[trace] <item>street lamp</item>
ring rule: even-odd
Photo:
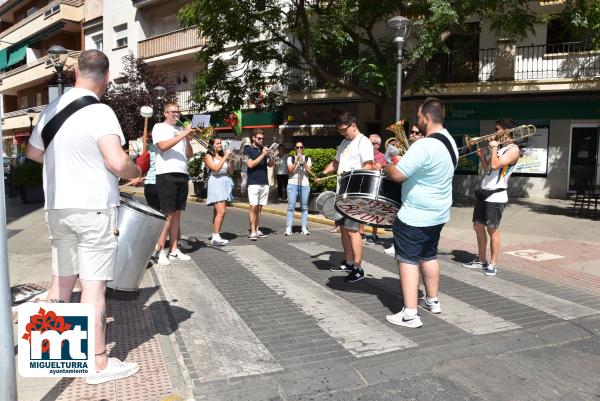
[[[156,115],[159,123],[161,119],[161,114],[163,102],[164,98],[166,94],[166,88],[160,85],[157,86],[153,88],[153,89],[156,99],[159,103],[158,106]]]
[[[402,51],[405,44],[405,40],[408,36],[410,31],[411,22],[408,18],[401,16],[395,16],[388,20],[387,25],[390,36],[397,46],[397,56],[396,60],[397,66],[397,78],[396,101],[396,109],[395,113],[396,121],[400,121],[401,107],[401,92],[402,70]]]
[[[30,108],[30,109],[27,110],[27,114],[29,118],[30,122],[30,128],[29,132],[30,136],[32,134],[33,126],[33,120],[35,116],[37,113],[35,110]]]
[[[60,97],[63,93],[63,88],[62,73],[68,54],[68,50],[63,47],[58,45],[54,45],[48,49],[48,53],[50,56],[57,73],[57,77],[58,93]]]

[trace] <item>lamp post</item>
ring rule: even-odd
[[[68,50],[63,47],[58,45],[54,45],[48,49],[48,53],[52,60],[57,73],[58,94],[60,97],[63,93],[63,88],[62,73],[68,54]]]
[[[402,51],[405,44],[405,40],[408,36],[410,31],[411,22],[408,18],[401,16],[395,16],[388,20],[387,25],[390,36],[396,45],[397,47],[397,56],[396,60],[397,66],[397,78],[396,101],[396,106],[395,115],[396,121],[400,121],[401,109],[401,96],[402,66]]]
[[[157,86],[153,88],[153,89],[156,99],[158,102],[158,106],[156,114],[157,120],[159,123],[161,120],[161,114],[163,105],[163,101],[166,94],[166,88],[160,85]]]
[[[29,132],[30,136],[32,134],[33,126],[33,120],[35,116],[37,113],[35,110],[30,108],[30,109],[27,110],[27,114],[30,121],[30,127]]]

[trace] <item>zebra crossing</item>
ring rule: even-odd
[[[274,297],[278,297],[295,306],[299,314],[308,316],[323,333],[352,358],[372,357],[417,348],[422,345],[420,336],[388,324],[380,315],[376,317],[349,301],[333,288],[321,282],[325,275],[320,273],[315,278],[311,271],[293,264],[289,255],[303,254],[305,260],[329,261],[333,248],[314,241],[291,241],[277,244],[277,251],[270,253],[258,245],[233,245],[210,251],[219,253],[220,260],[227,259],[233,272],[240,269],[255,282],[271,290]],[[279,356],[297,352],[292,341],[283,353],[279,353],[269,341],[256,332],[256,325],[249,321],[254,317],[269,327],[260,309],[249,315],[240,309],[239,303],[246,295],[239,294],[237,307],[232,306],[233,297],[223,295],[223,283],[228,283],[227,273],[214,269],[211,278],[204,274],[200,265],[195,260],[177,265],[177,275],[166,269],[157,271],[168,298],[178,298],[178,305],[194,311],[194,323],[182,322],[180,328],[189,348],[201,382],[228,379],[260,374],[271,374],[286,370],[286,365]],[[599,314],[598,310],[496,277],[492,280],[476,272],[454,268],[444,268],[441,275],[461,283],[550,315],[555,319],[569,320]],[[439,294],[443,312],[429,318],[442,321],[464,335],[480,336],[523,329],[521,325],[509,319],[454,295],[451,291]],[[379,291],[399,297],[399,282],[395,268],[384,268],[374,263],[363,262],[367,277],[365,282],[376,287]],[[222,283],[216,286],[210,280],[217,277]],[[180,284],[181,277],[186,277],[186,286]]]

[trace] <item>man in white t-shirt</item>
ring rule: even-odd
[[[189,139],[192,129],[189,125],[184,128],[178,125],[180,115],[178,103],[168,101],[164,106],[164,112],[165,122],[155,124],[152,131],[153,142],[157,149],[156,164],[156,186],[162,212],[167,215],[167,221],[161,233],[157,247],[159,251],[158,264],[163,265],[170,265],[170,260],[188,260],[192,259],[178,249],[178,241],[180,230],[181,211],[185,210],[188,193],[188,160],[193,154]],[[170,239],[170,251],[164,249],[168,235]]]
[[[109,60],[101,51],[89,50],[81,53],[75,71],[76,82],[74,88],[48,105],[42,113],[29,141],[26,153],[28,158],[44,164],[45,213],[51,240],[52,254],[52,278],[48,294],[48,302],[71,302],[72,292],[78,278],[81,286],[81,302],[93,305],[95,309],[95,338],[94,345],[96,373],[86,378],[87,384],[98,384],[126,377],[136,373],[139,369],[138,364],[122,362],[107,355],[105,341],[107,316],[105,299],[106,281],[112,280],[117,252],[117,207],[120,203],[118,177],[133,179],[141,176],[141,172],[122,149],[125,140],[119,123],[114,113],[107,105],[98,103],[89,105],[80,109],[67,118],[46,147],[42,134],[44,128],[54,116],[75,100],[88,96],[98,99],[105,92],[109,79]]]
[[[317,177],[322,177],[330,173],[336,172],[340,175],[345,172],[349,172],[355,169],[373,169],[374,153],[373,146],[369,139],[360,132],[356,124],[356,117],[345,111],[337,117],[336,126],[339,133],[345,138],[338,147],[335,158]],[[359,230],[359,223],[348,218],[343,218],[335,223],[340,227],[341,239],[344,251],[344,260],[341,264],[330,269],[332,271],[347,272],[346,282],[353,283],[362,280],[364,276],[364,271],[362,267],[363,242]]]

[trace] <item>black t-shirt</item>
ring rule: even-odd
[[[268,157],[267,155],[256,167],[247,169],[247,185],[268,185],[267,162]],[[254,160],[258,158],[262,153],[261,149],[255,147],[251,145],[252,146],[246,146],[244,150],[244,155],[249,157],[249,159]]]

